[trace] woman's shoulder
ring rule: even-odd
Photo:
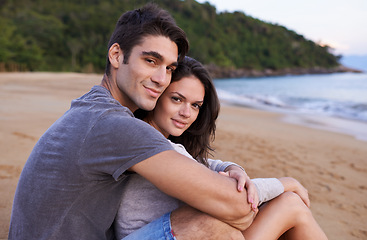
[[[196,161],[186,150],[186,148],[181,144],[172,142],[172,141],[168,139],[168,140],[174,149],[176,151],[181,154],[190,158]]]

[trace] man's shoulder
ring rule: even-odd
[[[76,110],[77,113],[85,114],[87,115],[91,114],[95,116],[100,114],[101,116],[106,115],[113,116],[116,112],[120,116],[133,117],[133,113],[126,107],[121,105],[117,100],[113,98],[109,91],[105,88],[101,86],[95,85],[97,86],[93,86],[89,92],[78,98],[73,100],[71,104],[71,110]]]
[[[147,123],[139,119],[134,117],[130,112],[120,108],[112,108],[103,110],[98,114],[94,115],[94,118],[91,123],[91,131],[90,133],[94,134],[96,133],[104,135],[104,134],[108,135],[112,139],[128,139],[132,141],[135,139],[139,139],[139,142],[145,142],[141,139],[165,139],[162,141],[167,142],[167,139],[157,130]]]

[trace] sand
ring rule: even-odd
[[[367,239],[367,142],[358,140],[350,136],[283,122],[284,115],[252,109],[229,106],[222,106],[217,128],[216,140],[214,144],[216,149],[215,158],[238,163],[245,167],[250,177],[274,177],[289,176],[297,178],[309,191],[311,200],[311,209],[315,217],[329,238],[342,240]],[[48,127],[70,107],[70,101],[86,92],[95,84],[99,84],[102,76],[97,74],[57,73],[0,73],[0,239],[7,239],[12,203],[18,179],[24,164],[33,147],[38,139]]]

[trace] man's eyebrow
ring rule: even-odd
[[[144,56],[152,56],[160,60],[161,61],[163,60],[163,56],[157,52],[155,51],[148,51],[150,52],[143,51],[142,54]]]
[[[161,54],[155,51],[148,51],[150,52],[143,51],[142,54],[144,56],[152,56],[156,58],[161,61],[163,61],[164,58],[163,57]],[[179,66],[178,65],[178,62],[176,61],[171,64],[169,65],[175,67]]]

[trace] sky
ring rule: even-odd
[[[351,55],[367,55],[367,0],[196,0],[201,3],[208,2],[216,7],[217,12],[228,11],[228,12],[241,11],[250,16],[270,23],[282,25],[288,29],[292,30],[308,39],[318,43],[322,45],[326,44],[332,48],[334,54],[340,54],[344,56]]]

